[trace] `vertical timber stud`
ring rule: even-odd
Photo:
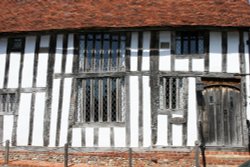
[[[175,45],[175,36],[176,36],[174,31],[172,31],[171,34],[171,71],[174,71],[175,69],[175,48],[176,50]]]
[[[55,59],[56,39],[56,35],[52,34],[50,37],[49,54],[48,62],[47,73],[46,95],[46,99],[44,117],[44,125],[43,138],[44,146],[48,146],[49,145],[50,131],[50,122],[51,116],[52,102],[52,98],[53,80],[54,67]]]
[[[37,35],[35,50],[34,64],[32,65],[34,66],[33,71],[33,76],[32,87],[35,88],[36,86],[37,79],[37,75],[38,59],[40,47],[40,42],[41,38],[40,34],[38,37]],[[30,120],[29,125],[33,127],[34,110],[35,98],[35,94],[33,91],[31,99],[30,118]],[[30,127],[28,141],[28,145],[31,145],[32,135],[32,130]]]
[[[68,120],[68,127],[67,142],[70,147],[72,144],[72,131],[73,125],[76,119],[75,114],[76,111],[75,111],[77,103],[78,96],[77,89],[77,80],[75,77],[72,82],[71,91],[70,106],[70,110]],[[74,34],[74,50],[73,65],[72,70],[74,74],[77,74],[79,70],[79,34]]]
[[[159,105],[159,62],[159,32],[157,31],[151,31],[150,51],[150,69],[151,73],[150,78],[151,96],[151,125],[152,145],[155,145],[157,141],[157,120]]]
[[[204,43],[205,47],[204,45],[205,53],[205,61],[204,59],[205,63],[204,61],[205,67],[205,72],[208,72],[209,70],[209,38],[210,34],[208,30],[206,33],[205,31],[205,40],[204,38],[205,45]]]
[[[130,101],[129,84],[129,76],[125,76],[125,80],[126,94],[126,146],[129,147],[131,142],[130,139],[131,134],[130,127]],[[129,72],[130,70],[130,61],[131,49],[130,51],[131,45],[131,32],[127,32],[126,35],[126,53],[125,57],[126,65],[126,72]]]
[[[185,91],[183,92],[185,92],[183,96],[184,96],[184,109],[183,116],[185,120],[188,120],[188,99],[189,93],[188,95],[189,82],[188,78],[184,78],[184,82],[186,86],[185,89]],[[187,145],[187,126],[188,122],[186,121],[183,125],[182,132],[183,130],[183,136],[182,145],[185,146]]]
[[[227,43],[227,33],[228,32],[224,31],[222,33],[222,72],[226,72],[227,70],[227,46],[228,48]]]
[[[143,145],[143,96],[142,94],[143,90],[142,85],[143,87],[142,80],[142,75],[140,75],[138,76],[138,80],[139,88],[138,86],[139,92],[139,100],[138,98],[139,104],[139,108],[138,106],[139,110],[139,147],[142,147]],[[143,32],[139,32],[138,45],[138,50],[139,48],[138,55],[138,71],[141,71],[142,69],[142,61],[143,45]]]
[[[58,146],[59,145],[60,137],[61,124],[62,110],[63,105],[64,83],[64,78],[62,78],[60,82],[59,99],[57,118],[56,139],[56,146]],[[64,34],[63,39],[63,53],[62,64],[61,68],[62,70],[62,74],[66,73],[65,72],[66,60],[67,53],[68,39],[68,34]]]
[[[15,146],[16,144],[16,136],[17,124],[17,120],[18,116],[17,118],[19,108],[20,96],[20,91],[22,79],[22,75],[23,65],[24,58],[25,44],[25,38],[22,46],[21,55],[20,67],[19,70],[18,87],[18,90],[17,95],[15,108],[14,113],[15,111],[13,124],[12,139],[12,145]]]
[[[242,133],[243,137],[242,138],[242,144],[245,146],[247,146],[248,142],[248,131],[246,122],[247,118],[246,108],[247,104],[247,99],[246,101],[247,96],[246,91],[246,76],[242,76],[241,81],[241,103],[242,108],[241,111]],[[244,34],[243,30],[240,30],[239,33],[239,46],[240,66],[240,70],[241,74],[245,74],[246,73],[245,56],[244,39]]]

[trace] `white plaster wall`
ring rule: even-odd
[[[13,126],[13,122],[14,116],[12,115],[6,115],[4,116],[3,125],[3,141],[9,140],[11,144],[12,139],[11,141]]]
[[[171,53],[170,49],[171,43],[171,39],[170,32],[168,31],[161,31],[160,33],[160,37],[159,41],[160,43],[163,42],[169,42],[170,46],[169,44],[169,49],[161,49],[160,47],[159,52],[159,56],[160,54],[159,61],[159,70],[162,71],[170,71],[171,69]]]
[[[228,48],[227,53],[228,51],[227,58],[227,72],[232,73],[240,73],[240,67],[239,50],[239,32],[228,32]]]
[[[54,73],[60,73],[61,71],[62,58],[63,44],[63,35],[58,35],[57,38],[56,49],[55,58]]]
[[[198,139],[197,122],[197,115],[196,92],[196,79],[194,78],[188,78],[189,85],[188,90],[188,111],[187,128],[187,132],[188,130],[187,137],[187,145],[190,146],[194,146],[194,142]]]
[[[158,129],[157,136],[157,145],[162,146],[167,146],[168,144],[167,145],[168,140],[167,138],[167,134],[168,130],[167,132],[168,125],[167,127],[168,121],[167,115],[158,115],[158,127],[157,131]]]
[[[203,72],[204,70],[204,59],[192,59],[192,71],[196,71]]]
[[[189,71],[189,60],[187,59],[175,59],[175,71]]]
[[[142,71],[149,71],[150,69],[150,43],[151,33],[149,32],[144,32],[143,35],[143,46],[142,61]]]
[[[130,79],[130,84],[129,82],[130,88],[130,121],[131,139],[131,147],[138,147],[138,138],[139,132],[138,133],[139,126],[138,128],[139,123],[138,120],[139,114],[138,110],[139,102],[139,91],[138,86],[139,88],[138,81],[138,77],[136,76],[131,76]]]
[[[10,88],[17,88],[18,86],[19,74],[20,64],[21,54],[19,53],[11,53],[10,56],[10,63],[9,70],[8,79],[8,83],[7,87]]]
[[[81,134],[82,129],[80,128],[73,128],[72,131],[72,146],[75,147],[81,147],[81,146],[82,132]]]
[[[99,147],[110,147],[110,128],[99,128],[99,131],[98,144]]]
[[[151,90],[150,85],[149,76],[143,76],[143,145],[144,147],[148,147],[151,146]]]
[[[249,60],[250,62],[249,57],[249,49],[247,44],[248,38],[249,40],[248,36],[248,32],[245,32],[244,35],[245,52],[245,56],[246,68],[246,73],[250,73]],[[249,75],[246,75],[246,90],[247,96],[246,94],[247,100],[247,119],[250,120],[250,79]]]
[[[73,34],[69,34],[68,39],[67,55],[66,60],[66,66],[65,73],[72,73],[73,60],[74,46],[74,38]]]
[[[114,130],[114,146],[117,147],[125,147],[126,145],[126,129],[122,127],[115,127]]]
[[[209,50],[209,71],[212,72],[221,72],[222,70],[222,36],[221,32],[210,32]]]
[[[183,127],[182,125],[177,125],[173,124],[172,127],[172,138],[173,146],[182,146],[182,142],[183,134],[182,136],[183,132],[182,134],[183,130],[182,131]],[[173,114],[172,116],[173,118],[176,117],[184,117],[181,115]]]
[[[131,36],[131,50],[130,48],[131,52],[130,65],[131,66],[130,69],[132,71],[137,71],[138,65],[138,32],[133,32]]]
[[[7,39],[5,38],[0,38],[0,88],[3,88],[4,76],[5,69],[6,57],[7,43]]]
[[[48,53],[40,53],[38,57],[38,61],[37,74],[37,81],[36,86],[39,87],[45,87],[46,85],[47,78],[47,74],[48,58]]]
[[[87,147],[93,147],[94,145],[94,129],[92,128],[86,128],[85,134],[86,146]]]
[[[29,128],[30,115],[31,99],[31,93],[21,93],[20,100],[19,109],[19,113],[17,125],[17,145],[20,146],[27,146],[28,142]]]
[[[64,146],[64,145],[67,141],[68,125],[68,118],[70,107],[71,88],[72,83],[72,79],[71,78],[67,78],[65,79],[64,79],[63,102],[62,110],[61,125],[60,136],[60,140],[59,144],[60,146]]]
[[[59,98],[60,83],[60,79],[54,79],[53,84],[52,99],[52,103],[51,118],[50,129],[50,133],[49,146],[53,147],[54,145],[55,147],[56,135],[57,119],[58,108]]]
[[[49,47],[50,36],[48,35],[43,35],[45,36],[41,36],[40,45],[40,47],[45,48]]]
[[[45,93],[36,93],[35,105],[34,116],[33,130],[32,143],[33,146],[43,146],[43,128],[44,120],[45,102]]]
[[[35,36],[29,36],[27,37],[26,38],[25,49],[23,65],[22,77],[22,81],[21,85],[23,88],[26,87],[32,87],[33,76],[34,54],[35,50],[36,38]]]

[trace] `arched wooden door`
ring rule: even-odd
[[[242,145],[242,127],[241,106],[241,102],[240,91],[237,87],[226,85],[210,85],[205,87],[202,93],[205,101],[204,105],[204,109],[201,116],[203,127],[203,131],[206,145],[225,146],[238,146]]]

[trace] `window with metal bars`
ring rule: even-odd
[[[77,108],[76,116],[77,122],[87,122],[85,123],[94,122],[122,122],[123,120],[122,116],[124,101],[123,99],[125,95],[124,82],[124,77],[100,77],[98,78],[94,78],[78,79]]]
[[[196,54],[204,54],[205,52],[205,33],[203,32],[188,32],[184,31],[182,32],[176,32],[175,43],[175,54],[178,55]]]
[[[161,87],[163,99],[162,102],[162,107],[166,109],[174,110],[183,109],[184,107],[184,94],[186,89],[185,88],[187,84],[186,78],[174,77],[162,77],[161,80]]]
[[[126,38],[125,34],[121,33],[90,33],[88,34],[80,35],[79,48],[79,71],[82,72],[98,72],[103,71],[101,72],[110,71],[121,71],[125,70],[125,48]]]
[[[0,112],[1,112],[5,114],[10,114],[14,113],[16,101],[16,94],[14,93],[10,93],[6,94],[0,94]]]

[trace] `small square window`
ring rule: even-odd
[[[7,113],[14,113],[15,109],[16,99],[16,94],[14,93],[9,93],[7,94],[0,94],[0,112]]]
[[[8,42],[8,47],[10,52],[21,52],[23,50],[24,46],[24,38],[10,38]]]

